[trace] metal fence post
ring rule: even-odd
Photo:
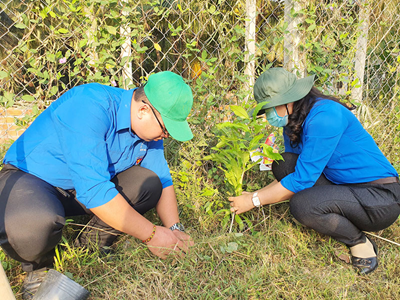
[[[288,25],[287,32],[284,37],[284,46],[285,50],[284,55],[284,65],[287,70],[293,72],[298,69],[303,77],[306,75],[306,69],[299,50],[299,46],[301,41],[301,34],[297,27],[300,22],[301,24],[301,19],[300,15],[293,17],[291,12],[293,8],[295,12],[301,10],[301,4],[299,0],[285,0],[284,17],[285,21]]]
[[[359,15],[359,19],[361,23],[359,27],[360,35],[357,40],[356,48],[355,61],[355,77],[359,80],[356,86],[352,88],[351,95],[353,100],[357,102],[361,103],[362,99],[364,77],[366,61],[368,40],[369,24],[369,16],[370,12],[369,3],[367,3],[367,0],[361,0],[359,5],[360,7]]]
[[[132,53],[131,48],[131,29],[129,25],[130,24],[121,24],[120,28],[120,32],[121,36],[124,40],[124,42],[121,47],[121,59],[125,57],[128,57],[123,67],[122,72],[123,84],[123,88],[127,88],[131,85],[133,84],[132,67],[132,63],[130,59]],[[129,15],[129,13],[123,10],[124,5],[127,5],[128,1],[129,0],[121,0],[122,10],[122,15],[127,16]]]
[[[246,61],[245,75],[247,75],[248,80],[248,87],[249,91],[254,85],[255,79],[255,54],[256,50],[255,46],[256,36],[256,0],[246,0],[246,21],[245,25],[246,29],[246,36],[245,38],[246,48],[245,63]],[[246,97],[246,101],[249,99]]]

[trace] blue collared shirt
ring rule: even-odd
[[[172,178],[164,155],[163,140],[147,142],[134,135],[131,130],[131,101],[134,90],[127,90],[93,83],[79,86],[71,89],[54,102],[40,115],[36,119],[10,148],[5,156],[4,163],[9,163],[28,173],[35,175],[54,186],[66,189],[75,189],[77,193],[77,199],[89,209],[105,204],[116,196],[118,192],[111,180],[115,175],[135,165],[140,165],[155,172],[159,177],[164,188],[172,185]]]
[[[301,143],[296,147],[291,147],[288,136],[284,133],[285,151],[300,154],[294,172],[281,180],[281,184],[289,190],[295,193],[313,186],[322,173],[332,182],[336,184],[349,184],[370,182],[382,178],[399,176],[396,171],[380,150],[371,136],[362,126],[353,113],[339,103],[325,99],[317,102],[310,111],[302,126]]]

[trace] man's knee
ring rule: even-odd
[[[161,196],[163,188],[162,184],[159,178],[156,174],[151,171],[150,172],[154,174],[149,174],[143,182],[141,188],[140,187],[142,196],[141,198],[147,202],[147,206],[152,207],[152,208],[156,206]]]
[[[162,188],[162,184],[158,176],[153,172],[149,170],[146,171],[151,172],[149,175],[147,175],[145,180],[143,181],[142,188],[150,193],[156,197],[154,198],[160,198],[162,192],[163,186]]]
[[[23,261],[34,261],[55,247],[61,239],[63,226],[64,228],[65,221],[65,217],[45,211],[42,213],[29,214],[29,217],[24,217],[25,214],[23,213],[17,215],[7,216],[5,226],[7,228],[6,232],[8,239],[8,244]]]
[[[150,170],[139,166],[135,166],[117,175],[112,180],[115,184],[117,189],[120,193],[138,212],[143,213],[156,206],[161,196],[163,188],[160,180],[157,174]]]

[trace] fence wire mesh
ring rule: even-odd
[[[266,68],[281,66],[301,76],[316,74],[316,85],[325,91],[357,106],[357,116],[393,163],[400,164],[398,156],[400,123],[399,107],[400,53],[399,0],[342,0],[336,1],[298,0],[187,0],[90,0],[0,0],[0,139],[4,145],[10,139],[16,139],[37,115],[67,90],[80,84],[95,82],[126,88],[141,85],[152,72],[168,70],[181,74],[192,87],[195,101],[190,120],[195,136],[191,146],[207,145],[207,135],[213,124],[223,121],[228,115],[227,105],[247,100],[252,101],[251,88],[255,78]],[[168,148],[183,151],[186,146],[167,140]]]

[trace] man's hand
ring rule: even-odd
[[[230,204],[231,208],[231,212],[233,212],[237,214],[240,214],[248,211],[255,207],[252,201],[252,197],[253,193],[245,192],[243,192],[242,195],[235,197],[229,197],[228,200],[232,202]]]
[[[156,226],[156,231],[154,236],[150,242],[146,243],[150,251],[155,255],[163,259],[167,258],[167,255],[173,253],[182,256],[187,252],[188,248],[186,242],[177,237],[170,229],[160,226]]]
[[[181,250],[184,251],[186,253],[188,253],[189,249],[189,247],[194,246],[194,242],[192,238],[187,234],[186,233],[179,230],[174,230],[173,233],[176,237],[184,243],[185,247],[185,248]]]

